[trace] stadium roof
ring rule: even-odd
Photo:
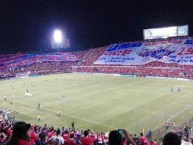
[[[71,49],[86,49],[93,47],[103,46],[112,43],[129,41],[142,40],[143,38],[143,29],[177,25],[181,25],[188,24],[190,28],[190,35],[193,34],[192,28],[193,24],[192,14],[193,14],[193,0],[80,0],[48,0],[44,1],[36,0],[23,0],[19,2],[12,0],[1,1],[0,10],[0,53],[24,51],[36,51],[41,49],[50,48],[50,35],[55,28],[60,28],[65,32],[71,43]]]

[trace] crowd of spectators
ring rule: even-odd
[[[109,132],[105,132],[95,131],[89,129],[83,130],[79,130],[75,128],[64,128],[66,127],[59,128],[55,128],[46,124],[43,126],[33,124],[29,124],[22,121],[15,121],[15,118],[12,117],[8,119],[4,117],[4,114],[0,113],[0,145],[108,145],[130,145],[128,144],[135,145],[158,145],[158,141],[155,139],[153,139],[151,130],[147,133],[146,137],[142,132],[138,135],[134,134],[134,136],[123,129],[114,130]],[[192,145],[187,141],[191,142],[192,138],[188,136],[187,138],[187,133],[189,134],[190,130],[186,123],[183,128],[180,132],[172,122],[172,130],[168,130],[170,125],[167,121],[165,126],[168,131],[161,142],[163,142],[163,145],[179,145],[183,142],[187,140],[186,145]]]
[[[52,74],[61,72],[65,73],[63,72],[71,72],[71,66],[76,64],[76,62],[39,62],[35,64],[29,66],[16,68],[14,71],[14,73],[19,73],[26,72],[30,71],[31,74]]]
[[[94,65],[94,62],[105,52],[108,47],[109,46],[103,46],[105,47],[94,48],[96,49],[91,49],[81,61],[78,65],[83,66],[90,66]]]
[[[192,72],[193,68],[192,66],[186,66],[191,69],[187,69],[185,65],[185,67],[181,68],[168,68],[156,67],[138,66],[109,66],[105,65],[107,66],[79,66],[76,71],[79,72],[99,73],[107,73],[120,74],[124,74],[140,76],[152,76],[167,77],[180,78],[184,78],[193,79],[193,70]]]
[[[0,144],[3,145],[45,145],[47,144],[52,145],[50,144],[59,145],[93,145],[91,144],[100,145],[104,145],[108,143],[109,141],[109,133],[97,132],[89,129],[85,130],[80,130],[69,128],[61,127],[63,128],[57,128],[57,129],[51,126],[46,125],[42,126],[30,124],[21,121],[17,122],[13,122],[13,120],[9,120],[4,118],[3,115],[0,115]],[[129,141],[132,141],[131,137],[129,135]],[[128,137],[128,132],[127,135]]]
[[[180,65],[176,63],[166,63],[157,61],[153,61],[142,65],[104,65],[94,64],[95,61],[107,50],[108,46],[77,52],[71,52],[71,54],[76,56],[79,59],[76,61],[42,61],[38,61],[31,63],[30,63],[27,61],[23,64],[17,67],[10,67],[10,65],[6,66],[1,65],[0,68],[1,69],[0,74],[0,78],[6,78],[15,77],[17,73],[21,73],[30,72],[30,74],[37,74],[42,75],[47,74],[62,73],[77,72],[98,73],[103,73],[124,74],[140,76],[154,76],[165,77],[182,78],[193,79],[193,66],[191,65]],[[18,59],[23,55],[19,54],[15,56],[11,55],[11,58]],[[25,65],[28,64],[29,63],[29,65]]]
[[[18,74],[27,73],[29,72],[29,74],[37,74],[42,75],[46,74],[63,73],[67,73],[72,72],[73,65],[74,66],[76,66],[79,61],[88,53],[88,50],[84,51],[76,52],[70,52],[71,56],[77,56],[75,57],[79,60],[76,61],[72,60],[67,61],[63,61],[57,60],[59,61],[47,60],[41,61],[37,59],[30,60],[26,59],[26,60],[23,58],[24,54],[7,55],[3,55],[1,56],[0,61],[2,61],[0,65],[0,78],[8,78],[15,77],[17,73]],[[38,53],[37,56],[38,58]]]

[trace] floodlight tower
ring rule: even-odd
[[[51,40],[51,44],[53,49],[65,48],[64,47],[64,40],[62,31],[58,29],[57,29],[55,30],[54,30],[52,39]]]
[[[70,39],[66,38],[66,37],[65,33],[61,32],[63,31],[59,29],[55,29],[52,34],[51,41],[51,48],[54,49],[58,49],[56,50],[67,48],[71,47],[70,46]]]
[[[63,40],[62,31],[60,30],[55,30],[53,34],[53,40],[57,43],[61,43]]]

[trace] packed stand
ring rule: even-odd
[[[61,73],[77,72],[96,73],[105,73],[122,74],[140,76],[154,76],[165,77],[182,78],[193,79],[193,65],[181,65],[178,63],[169,63],[161,62],[157,60],[148,62],[144,64],[139,65],[135,65],[129,64],[131,65],[113,64],[94,64],[106,51],[110,46],[105,46],[99,48],[76,52],[60,52],[49,54],[32,54],[0,55],[0,78],[6,78],[15,77],[19,73],[25,73],[29,72],[31,74],[40,74],[38,75]],[[186,39],[175,39],[173,40],[169,40],[150,42],[146,42],[148,43],[153,45],[155,50],[149,50],[149,52],[154,52],[152,51],[158,52],[157,57],[159,57],[159,54],[164,53],[171,53],[168,51],[161,47],[169,47],[173,44],[167,45],[161,43],[176,41],[182,41]],[[189,48],[185,52],[185,48],[179,48],[183,50],[178,53],[186,54],[193,54],[193,49]],[[146,50],[139,53],[139,56],[144,55],[144,61],[146,61]],[[144,42],[130,42],[133,43],[146,43]],[[161,52],[158,48],[159,48],[165,51]],[[147,56],[147,59],[152,57],[151,56]],[[119,43],[124,45],[127,43]],[[142,62],[143,60],[138,59]],[[168,60],[166,58],[164,61]],[[163,58],[165,57],[163,54]]]
[[[1,55],[0,58],[0,62],[1,60],[0,67],[0,78],[2,79],[14,77],[16,76],[16,74],[22,73],[37,74],[41,75],[45,74],[64,73],[72,72],[73,65],[74,66],[76,66],[79,61],[88,53],[88,50],[84,51],[66,53],[62,53],[42,54],[43,55],[35,54],[21,54]]]
[[[126,145],[130,144],[133,145],[158,145],[158,141],[155,139],[153,139],[152,132],[151,130],[147,132],[147,134],[140,133],[139,136],[135,134],[133,135],[129,134],[126,130],[122,129],[114,130],[107,133],[94,131],[89,129],[85,130],[80,130],[76,129],[74,123],[71,124],[72,128],[64,128],[66,127],[59,128],[55,128],[46,124],[42,126],[31,124],[26,123],[21,121],[17,122],[14,117],[5,118],[5,114],[0,113],[0,145],[108,145]],[[163,144],[168,145],[172,145],[167,143],[170,139],[168,138],[173,137],[172,141],[178,141],[178,143],[185,142],[185,143],[192,142],[192,138],[190,136],[191,130],[186,123],[182,128],[176,128],[175,121],[171,123],[167,121],[164,126],[167,132],[163,140]]]
[[[89,53],[85,55],[85,56],[79,64],[79,66],[89,66],[93,65],[94,62],[105,52],[108,47],[109,46],[103,46],[105,47],[94,48],[96,49],[92,49],[88,52]]]

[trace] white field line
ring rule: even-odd
[[[39,110],[31,109],[31,108],[28,108],[24,106],[21,106],[29,110],[32,110],[33,112],[40,112]],[[45,114],[46,116],[45,117],[53,116],[51,114],[45,113],[44,112],[41,112],[41,114]],[[20,113],[20,114],[28,114],[29,112],[25,112],[25,113]],[[27,104],[24,104],[27,105]],[[19,103],[19,102],[18,102]],[[31,111],[30,112],[31,112]]]
[[[186,94],[179,97],[181,98],[177,99],[175,99],[171,102],[178,102],[178,100],[183,98],[192,94],[193,96],[193,92],[190,92]],[[182,105],[187,105],[190,106],[188,104],[184,104]],[[181,103],[180,102],[180,104],[181,104]]]
[[[97,122],[82,118],[67,114],[64,114],[64,115],[69,117],[74,118],[88,122],[95,124],[96,124],[107,127],[112,129],[116,129],[118,128],[114,127],[102,124]],[[164,87],[162,88],[161,88],[150,93],[145,94],[144,96],[148,96],[155,93],[160,91],[161,90],[166,88]],[[48,109],[43,109],[49,111],[56,113],[54,112],[57,112],[49,109]],[[132,133],[131,131],[130,133]]]
[[[95,124],[96,124],[106,127],[113,129],[117,129],[118,128],[114,127],[103,124],[97,122],[82,118],[67,114],[63,114],[66,116],[80,120],[81,120]],[[161,88],[150,93],[144,94],[144,96],[147,96],[155,93],[160,91],[161,90],[166,88],[164,87],[162,88]],[[54,113],[56,113],[57,111],[52,110],[43,108],[40,108]],[[35,107],[32,105],[28,104],[17,101],[14,101],[25,105],[30,105],[28,106]]]
[[[29,110],[32,110],[34,112],[41,112],[41,114],[45,114],[47,116],[44,117],[45,119],[53,115],[46,113],[45,113],[38,110],[33,109],[25,107],[26,106],[21,106]],[[14,102],[21,103],[19,104],[27,105],[33,107],[35,107],[35,106],[25,103],[24,103],[17,101],[12,101]],[[24,115],[28,113],[21,113],[19,114],[24,114]],[[37,108],[38,107],[36,107],[36,108]],[[32,118],[33,118],[33,117],[32,116]]]
[[[88,122],[95,124],[96,124],[106,127],[113,129],[117,129],[118,128],[114,127],[103,124],[97,122],[82,118],[67,114],[64,114],[64,115],[69,117],[74,118]],[[162,88],[161,88],[150,93],[144,94],[144,96],[147,96],[155,93],[160,91],[161,90],[166,88],[164,87]],[[34,107],[34,106],[29,104],[20,102],[18,101],[13,101],[21,104],[32,106],[30,107]],[[40,109],[46,110],[51,112],[56,113],[57,111],[52,110],[43,108]]]
[[[163,87],[159,89],[152,92],[148,94],[143,95],[145,96],[148,95],[153,94],[160,91],[161,90],[165,88],[166,87]],[[181,105],[187,106],[185,110],[179,113],[182,113],[183,112],[190,107],[191,106],[187,104],[183,104]],[[180,99],[183,98],[188,95],[192,94],[192,92],[188,92],[190,93],[184,95],[180,97]],[[165,123],[162,123],[162,124],[154,128],[153,130],[157,129]],[[173,116],[166,121],[168,121],[172,119],[178,115],[175,115]],[[172,103],[174,104],[178,104],[174,102],[177,102],[177,100],[176,98],[175,101],[174,99]],[[145,120],[147,117],[144,117]],[[159,112],[155,113],[158,114],[158,113]],[[179,115],[178,113],[180,112],[176,113]],[[159,114],[161,114],[160,112]],[[188,108],[187,108],[187,107],[188,107]]]
[[[182,113],[189,108],[193,106],[193,104],[191,105],[187,105],[187,107],[186,107],[182,110],[178,112],[171,117],[166,120],[167,121],[168,121],[176,117],[177,116]],[[161,124],[153,129],[153,131],[164,125],[164,123]],[[186,94],[182,96],[182,98],[190,94],[193,94],[191,93],[187,94]],[[176,100],[178,99],[176,99],[175,102],[178,102]]]
[[[118,129],[115,127],[114,127],[102,124],[94,121],[90,121],[90,120],[78,117],[66,114],[63,115],[73,118],[74,118],[88,122],[95,124],[96,124],[110,128],[114,129]],[[163,88],[161,88],[150,93],[143,95],[145,96],[149,96],[147,95],[153,94],[165,88],[164,86]],[[43,110],[51,111],[55,112],[55,111],[47,109],[45,109]]]
[[[162,91],[160,90],[166,89],[166,87],[162,87],[162,88],[156,90],[151,92],[152,93],[143,94],[139,94],[139,97],[144,96],[142,97],[147,96],[148,96],[156,93]],[[143,110],[145,109],[141,110],[142,111],[149,111],[149,109]],[[138,99],[137,97],[136,99]]]
[[[95,124],[96,124],[106,127],[113,129],[117,129],[118,128],[114,127],[102,124],[97,122],[82,118],[71,115],[65,114],[64,115],[69,117],[74,118],[88,122]],[[26,105],[33,107],[35,106],[29,104],[20,102],[18,101],[13,101],[15,102]],[[58,112],[53,110],[43,108],[41,108],[41,109],[55,113]]]
[[[118,128],[106,125],[93,121],[79,117],[78,117],[71,115],[67,114],[63,114],[63,115],[73,118],[81,120],[95,124],[96,124],[106,127],[113,129],[117,129]],[[55,114],[56,111],[48,109],[43,109],[51,112],[54,112]]]
[[[163,89],[165,89],[165,87],[163,87],[154,91],[152,91],[149,93],[142,95],[144,96],[148,96],[152,94],[156,93]],[[142,94],[139,94],[140,97]],[[140,92],[143,93],[145,92]],[[138,93],[138,92],[137,91],[137,93]]]

